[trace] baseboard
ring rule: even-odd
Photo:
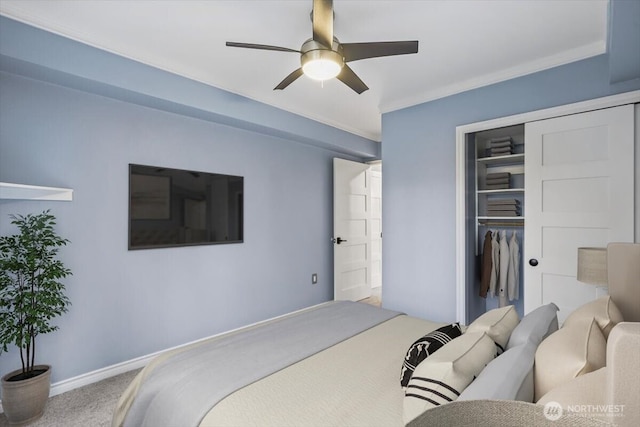
[[[52,384],[50,391],[50,397],[60,394],[127,372],[144,367],[154,358],[159,355],[166,352],[178,349],[227,334],[239,331],[243,329],[252,327],[307,310],[328,303],[322,303],[316,305],[254,323],[193,341],[126,361],[83,374]],[[0,413],[3,413],[2,401],[0,399]]]
[[[52,397],[75,389],[84,386],[136,369],[142,368],[152,359],[164,351],[160,351],[152,354],[140,357],[127,361],[103,368],[51,384],[50,397]],[[3,413],[2,403],[0,400],[0,413]]]

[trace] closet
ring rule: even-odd
[[[469,195],[470,215],[473,220],[473,252],[469,255],[475,259],[473,274],[475,278],[471,284],[470,297],[475,296],[478,303],[473,317],[477,317],[485,311],[512,303],[520,314],[524,313],[523,296],[523,247],[524,231],[525,174],[524,165],[525,161],[524,124],[488,130],[468,134],[469,158],[469,173],[473,190]]]
[[[578,247],[605,247],[610,242],[633,242],[635,214],[634,174],[636,151],[640,145],[635,134],[635,123],[640,122],[639,91],[602,99],[463,126],[457,128],[457,319],[468,324],[487,310],[506,304],[514,304],[520,316],[541,305],[553,302],[560,307],[559,318],[561,322],[572,309],[607,292],[606,288],[578,282],[576,278]],[[487,232],[496,232],[509,243],[516,239],[518,252],[516,262],[504,252],[510,248],[502,244],[503,256],[497,255],[502,262],[511,262],[511,277],[516,276],[518,288],[500,292],[500,285],[507,283],[498,281],[494,292],[483,297],[487,282],[486,266],[483,270],[483,256]]]

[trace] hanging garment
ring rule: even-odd
[[[498,232],[494,231],[492,234],[492,238],[491,242],[492,248],[492,266],[490,275],[489,296],[494,297],[496,293],[497,286],[499,274],[499,264],[500,258],[499,253]]]
[[[499,233],[499,271],[497,292],[499,297],[499,307],[503,307],[507,305],[507,280],[510,256],[506,233],[506,231],[502,230]]]
[[[513,231],[509,244],[509,262],[507,280],[507,288],[509,301],[517,300],[519,297],[519,279],[520,257],[519,245],[515,231]]]
[[[483,250],[481,262],[480,276],[480,297],[486,298],[489,289],[491,277],[492,263],[492,234],[490,230],[486,232],[484,239]]]

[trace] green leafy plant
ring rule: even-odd
[[[55,218],[48,210],[40,214],[10,215],[11,223],[18,227],[19,234],[0,237],[0,352],[8,352],[8,345],[13,344],[19,347],[22,364],[21,380],[35,376],[41,373],[34,370],[36,349],[36,339],[38,335],[54,331],[59,328],[51,324],[51,320],[67,311],[70,302],[64,293],[65,287],[59,280],[72,274],[57,257],[58,249],[70,242],[54,232]]]

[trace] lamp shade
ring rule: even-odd
[[[607,285],[607,248],[591,247],[584,247],[582,248],[578,248],[578,263],[577,280],[584,283],[595,285]]]

